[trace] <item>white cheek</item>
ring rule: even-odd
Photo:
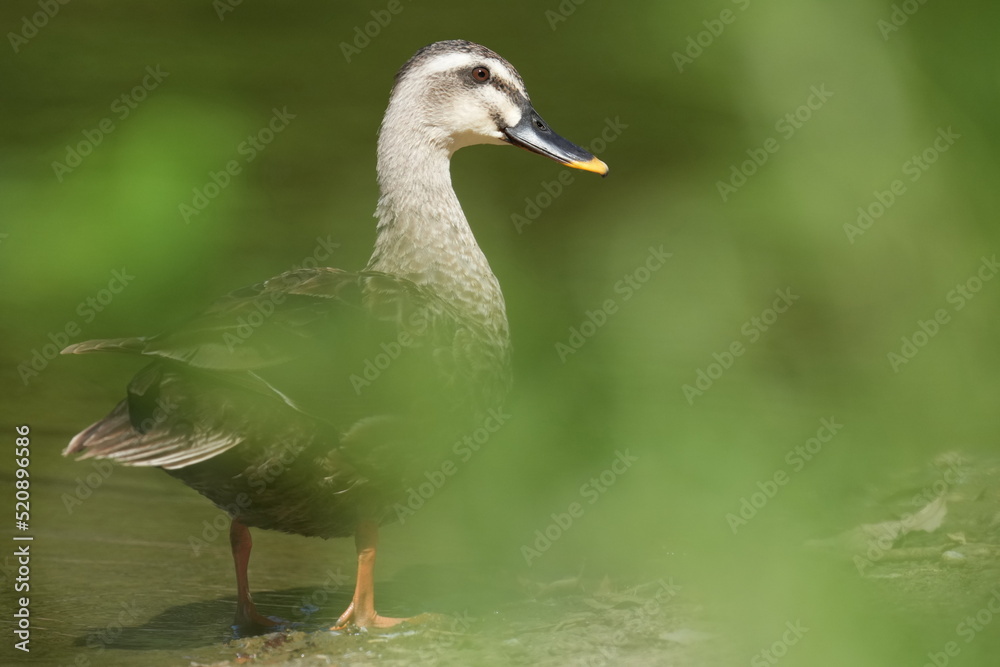
[[[453,106],[447,115],[447,126],[452,128],[450,135],[452,140],[451,151],[453,152],[465,146],[488,143],[505,144],[501,131],[497,128],[496,123],[490,114],[478,100],[464,100],[457,103]]]
[[[499,91],[491,87],[483,87],[470,94],[455,97],[447,107],[439,112],[437,119],[441,128],[447,128],[447,134],[450,138],[450,150],[452,154],[462,147],[479,144],[507,144],[502,130],[507,127],[512,127],[520,121],[522,113],[520,109],[512,104],[508,98]],[[501,118],[495,118],[495,111],[500,111]]]
[[[449,114],[449,118],[447,122],[456,132],[467,131],[482,131],[488,124],[493,125],[489,118],[489,114],[474,100],[461,99],[456,101]]]

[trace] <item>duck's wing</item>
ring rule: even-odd
[[[310,342],[338,315],[350,321],[350,312],[362,309],[359,275],[335,269],[306,269],[288,272],[258,284],[232,292],[218,300],[202,313],[173,330],[156,336],[85,341],[64,348],[62,354],[78,354],[96,352],[124,352],[168,359],[197,368],[225,371],[249,370],[278,364],[301,355],[294,342]]]
[[[357,425],[394,415],[414,393],[413,378],[421,378],[432,394],[449,384],[457,321],[449,306],[410,281],[378,273],[350,273],[334,269],[301,269],[227,295],[175,330],[153,337],[87,341],[65,348],[64,354],[104,351],[135,354],[155,359],[129,384],[128,397],[104,419],[77,435],[64,452],[115,459],[127,464],[178,468],[197,463],[246,442],[309,440],[357,429]]]

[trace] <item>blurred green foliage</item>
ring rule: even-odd
[[[25,386],[16,368],[71,319],[81,324],[80,339],[154,333],[195,312],[220,294],[285,270],[313,255],[321,238],[340,245],[329,264],[349,269],[363,267],[374,236],[374,141],[394,72],[419,46],[441,39],[466,38],[492,47],[519,68],[538,110],[562,136],[588,146],[611,121],[622,128],[600,155],[612,168],[605,181],[578,171],[551,202],[543,197],[563,167],[520,151],[473,147],[454,157],[453,178],[470,220],[505,290],[515,343],[517,384],[509,424],[472,459],[413,531],[456,526],[462,548],[523,566],[520,549],[626,449],[639,459],[533,567],[533,572],[587,566],[622,574],[658,570],[671,553],[700,554],[690,571],[736,615],[761,606],[783,620],[794,617],[803,577],[782,554],[867,519],[864,493],[893,470],[953,449],[996,450],[1000,280],[986,280],[960,310],[949,296],[998,251],[998,11],[994,3],[904,3],[911,15],[874,0],[845,2],[583,3],[557,21],[560,3],[512,2],[500,10],[464,2],[408,2],[349,60],[344,49],[386,4],[243,2],[219,18],[210,0],[166,3],[67,3],[31,39],[1,56],[0,273],[5,394],[17,396],[7,420],[26,421],[65,437],[110,406],[134,368],[118,359],[57,359]],[[814,436],[822,418],[834,418],[844,429],[735,537],[724,518],[777,470],[791,471],[785,453]],[[136,279],[90,323],[76,309],[124,266]],[[561,360],[556,348],[609,298],[619,307],[580,349]],[[237,147],[265,126],[274,109],[287,109],[295,118],[249,163]],[[242,171],[187,223],[180,210],[233,159]],[[673,256],[627,299],[614,288],[660,246]],[[894,368],[889,359],[941,308],[950,317],[912,358]],[[78,165],[59,179],[53,167],[108,117],[114,126]],[[703,394],[689,402],[683,392],[737,341],[745,348]],[[143,81],[148,66],[170,73],[122,118],[113,105]],[[799,299],[752,340],[745,327],[787,289]],[[39,6],[19,0],[0,8],[4,30],[18,32]],[[919,173],[906,165],[949,129],[960,137]],[[863,644],[863,618],[844,615],[830,623]],[[881,199],[884,210],[863,233],[844,229]],[[44,461],[54,475],[71,475],[73,463],[57,458],[58,437]],[[810,595],[832,595],[835,579],[818,578]],[[851,590],[838,590],[831,608],[856,604]],[[535,213],[537,218],[519,229],[511,216]],[[886,205],[895,179],[906,189]],[[723,199],[719,181],[734,186]]]

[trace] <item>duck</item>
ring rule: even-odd
[[[451,182],[450,159],[458,149],[478,144],[513,145],[575,169],[606,175],[609,167],[590,152],[555,133],[534,109],[521,76],[507,60],[484,46],[464,40],[446,40],[420,48],[397,72],[377,139],[377,220],[373,253],[365,269],[297,268],[228,294],[183,323],[158,335],[92,340],[68,346],[63,354],[110,352],[141,356],[148,363],[129,381],[125,397],[108,414],[73,437],[62,454],[80,459],[108,459],[125,466],[157,467],[200,493],[230,516],[229,536],[237,584],[235,627],[244,632],[264,632],[283,623],[256,610],[247,575],[252,546],[251,527],[325,539],[355,537],[357,571],[352,601],[330,629],[391,627],[407,619],[379,615],[375,609],[374,572],[380,527],[396,519],[392,506],[432,466],[440,463],[452,444],[500,411],[511,385],[511,342],[502,289],[469,225]]]

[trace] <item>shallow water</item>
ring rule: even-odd
[[[567,572],[562,579],[464,550],[447,525],[447,514],[428,510],[428,520],[384,529],[377,588],[380,612],[389,615],[434,614],[390,631],[332,632],[326,630],[350,599],[354,572],[351,540],[328,541],[256,531],[250,579],[261,612],[292,622],[286,630],[256,638],[235,638],[230,624],[236,601],[224,519],[203,498],[156,470],[113,468],[53,456],[70,433],[45,433],[33,441],[36,468],[48,471],[31,490],[39,503],[32,519],[32,650],[28,661],[11,655],[6,664],[95,665],[279,664],[586,665],[742,665],[771,646],[788,656],[787,664],[907,664],[919,654],[904,645],[919,636],[932,648],[955,638],[943,621],[985,604],[984,592],[997,585],[996,555],[982,554],[958,569],[925,558],[879,561],[862,579],[850,562],[812,550],[781,551],[777,545],[742,551],[726,572],[718,566],[725,559],[709,548],[636,559],[628,570]],[[950,496],[958,522],[947,526],[986,541],[989,509],[961,497],[967,493],[1000,509],[999,463],[980,460],[963,468],[963,482]],[[963,648],[967,664],[986,664],[995,643],[988,634]],[[941,535],[928,535],[911,544],[940,544]],[[784,580],[779,584],[770,569],[778,567]],[[757,568],[767,581],[752,582]]]
[[[330,633],[325,631],[349,602],[353,586],[353,548],[350,540],[327,541],[256,531],[250,579],[261,612],[291,622],[290,633],[257,640],[236,639],[230,624],[235,607],[234,588],[224,516],[200,497],[158,471],[112,467],[92,462],[75,463],[51,457],[69,433],[40,436],[33,443],[36,469],[46,468],[48,474],[32,488],[37,508],[32,518],[32,637],[30,659],[14,662],[37,665],[147,665],[208,664],[258,653],[263,659],[282,661],[307,648],[309,655],[328,654],[349,664],[422,660],[435,664],[534,662],[553,628],[574,625],[574,614],[593,610],[579,602],[584,593],[581,579],[545,584],[520,580],[509,572],[472,569],[469,564],[448,564],[448,548],[430,547],[426,530],[385,529],[378,588],[381,612],[388,615],[413,615],[430,610],[438,615],[424,622],[386,632]],[[656,601],[655,616],[641,619],[648,623],[664,613],[657,596],[670,589],[652,583],[605,606],[633,610],[648,600]],[[551,655],[568,656],[565,645]],[[326,664],[313,656],[311,664]]]

